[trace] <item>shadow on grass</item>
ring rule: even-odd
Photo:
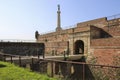
[[[0,64],[0,68],[6,67],[6,65]]]

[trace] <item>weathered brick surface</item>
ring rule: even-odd
[[[100,19],[96,19],[84,22],[80,23],[77,24],[78,27],[89,25],[96,25],[100,24],[105,25],[107,24],[107,19],[105,18],[98,18]],[[103,27],[101,26],[100,26],[98,27]]]
[[[116,26],[111,26],[103,27],[102,29],[106,31],[108,33],[114,37],[116,36],[120,36],[120,26],[118,25]]]
[[[74,30],[75,33],[80,32],[89,31],[90,30],[90,26],[88,25],[87,25],[83,27],[76,27]]]
[[[109,20],[108,22],[107,18],[99,18],[101,19],[97,19],[84,22],[80,23],[79,24],[78,22],[76,27],[64,30],[62,30],[59,32],[53,32],[41,35],[39,35],[37,41],[45,43],[45,51],[51,53],[49,52],[53,51],[53,50],[58,52],[58,54],[62,52],[66,49],[68,45],[64,45],[67,44],[63,42],[69,42],[69,49],[72,55],[73,54],[74,54],[76,48],[75,47],[75,42],[79,40],[83,41],[84,43],[84,54],[89,54],[87,55],[91,56],[91,52],[92,50],[93,55],[97,57],[98,57],[98,63],[103,64],[111,64],[113,61],[113,56],[119,55],[120,49],[120,20],[119,18],[117,24],[116,21],[118,20]],[[80,43],[79,45],[81,45]],[[50,47],[51,46],[53,47]]]
[[[96,57],[97,61],[98,64],[109,65],[114,65],[113,62],[114,62],[114,58],[117,56],[120,56],[120,49],[107,49],[103,48],[105,49],[94,49],[94,57]]]
[[[89,46],[120,46],[120,37],[116,38],[108,38],[96,39],[91,40],[91,45]]]
[[[59,55],[63,54],[63,52],[67,50],[68,46],[67,48],[68,42],[66,41],[62,41],[64,42],[51,42],[45,43],[46,47],[46,52],[51,55],[53,54],[51,53],[55,53],[55,55]]]
[[[35,43],[21,42],[0,42],[0,52],[7,54],[20,55],[26,56],[27,55],[35,55],[35,56],[39,54],[40,55],[44,53],[44,44],[42,43]]]

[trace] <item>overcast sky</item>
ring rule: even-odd
[[[35,31],[38,30],[40,34],[48,31],[55,30],[56,26],[57,14],[57,5],[60,4],[61,12],[61,23],[62,27],[66,27],[74,25],[78,23],[78,22],[82,22],[95,19],[98,18],[105,17],[113,15],[118,14],[120,13],[120,0],[0,0],[0,39],[24,39],[31,40],[35,39],[34,36]]]

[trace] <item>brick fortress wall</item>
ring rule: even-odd
[[[82,40],[84,43],[84,50],[88,55],[89,56],[94,56],[98,58],[98,63],[103,63],[103,64],[107,63],[111,64],[113,59],[112,57],[116,56],[116,54],[119,55],[120,49],[120,19],[117,20],[117,22],[116,24],[116,20],[107,20],[107,18],[101,18],[99,19],[92,20],[85,22],[79,23],[78,22],[76,27],[64,30],[62,30],[59,32],[54,32],[41,35],[39,34],[37,41],[39,42],[43,42],[44,43],[46,47],[45,49],[46,53],[50,54],[54,51],[58,52],[57,53],[57,54],[61,54],[64,50],[65,51],[68,45],[67,42],[69,43],[69,50],[73,52],[74,55],[75,46],[75,42],[78,40]]]
[[[93,54],[93,56],[97,59],[97,63],[99,64],[112,65],[116,65],[114,64],[115,60],[117,63],[120,59],[120,19],[116,19],[118,20],[115,20],[111,21],[113,20],[108,21],[108,23],[111,23],[109,25],[101,28],[101,30],[108,34],[110,36],[106,36],[102,38],[98,38],[98,37],[95,39],[91,39],[90,45],[91,47],[91,54]],[[115,24],[114,21],[119,21]],[[112,23],[113,22],[113,25]]]

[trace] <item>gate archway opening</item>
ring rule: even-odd
[[[81,40],[77,40],[75,43],[75,47],[74,50],[75,48],[75,53],[73,54],[84,54],[84,42]]]

